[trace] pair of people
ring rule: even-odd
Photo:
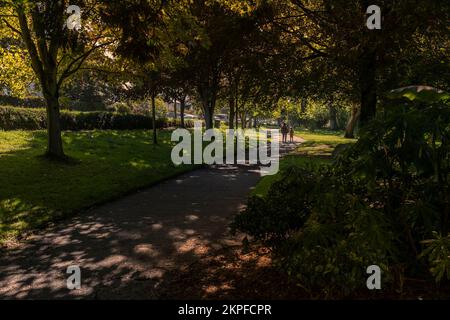
[[[294,130],[292,126],[290,127],[289,128],[285,122],[283,122],[281,128],[282,137],[282,141],[283,143],[287,143],[287,137],[289,133],[290,139],[290,143],[293,143],[294,141]]]

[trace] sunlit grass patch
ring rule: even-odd
[[[46,133],[42,131],[18,131],[0,132],[0,244],[5,238],[19,235],[25,231],[35,229],[96,204],[113,199],[137,189],[145,187],[161,180],[194,168],[186,165],[178,166],[173,165],[170,155],[173,144],[170,140],[170,132],[162,130],[159,134],[159,145],[152,145],[152,131],[135,130],[137,131],[107,131],[63,132],[63,138],[66,155],[77,160],[68,164],[49,161],[41,156],[46,150]]]
[[[306,141],[299,146],[294,153],[283,158],[280,163],[280,171],[277,175],[263,177],[252,192],[252,195],[264,197],[269,190],[271,185],[281,177],[283,171],[292,166],[301,167],[313,167],[330,164],[331,160],[331,155],[336,146],[340,144],[354,143],[356,139],[347,139],[343,137],[343,134],[329,131],[318,131],[312,132],[303,130],[301,131],[296,131],[296,136],[300,137]]]
[[[320,144],[327,144],[331,146],[335,146],[339,144],[343,144],[350,143],[356,141],[355,139],[350,139],[344,138],[344,133],[340,132],[321,130],[312,131],[302,130],[296,130],[295,132],[296,136],[302,137],[305,141],[309,143]]]

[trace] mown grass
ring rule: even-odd
[[[277,175],[263,177],[251,193],[254,196],[264,197],[268,192],[271,185],[282,177],[284,171],[291,166],[302,167],[312,167],[330,164],[332,153],[336,146],[340,144],[353,143],[357,140],[351,139],[347,139],[343,137],[343,133],[339,132],[334,132],[322,130],[313,132],[304,130],[296,130],[295,135],[305,140],[297,149],[294,153],[283,158],[280,163],[280,170]]]
[[[0,131],[0,244],[7,239],[16,237],[29,230],[40,228],[61,218],[69,216],[91,206],[119,197],[133,191],[194,168],[194,166],[174,166],[170,158],[171,151],[173,144],[170,140],[170,131],[159,132],[159,145],[154,146],[151,141],[151,131],[136,130],[138,131],[109,131],[65,132],[63,137],[66,154],[76,161],[65,163],[53,162],[42,157],[46,146],[46,133],[42,131]],[[325,164],[330,160],[326,159],[337,144],[350,142],[339,135],[326,132],[316,132],[298,131],[297,135],[307,140],[297,151],[295,155],[285,156],[280,165],[281,172],[291,165],[302,166],[313,164]],[[252,193],[263,196],[274,181],[280,177],[279,175],[264,177]]]
[[[53,162],[41,157],[46,148],[46,133],[42,131],[18,131],[0,132],[0,244],[9,238],[13,238],[28,230],[36,229],[96,204],[116,198],[132,191],[194,168],[194,166],[174,166],[170,158],[171,150],[173,145],[170,141],[170,132],[159,132],[159,145],[155,146],[151,141],[151,131],[137,131],[111,131],[65,132],[63,136],[65,151],[68,156],[75,160],[68,163]]]
[[[338,132],[322,130],[313,132],[304,130],[296,130],[296,135],[306,140],[301,146],[298,150],[298,154],[305,156],[310,156],[314,158],[318,158],[322,157],[326,158],[331,156],[333,151],[337,145],[342,144],[354,143],[357,140],[344,138],[344,132]]]

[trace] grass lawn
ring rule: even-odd
[[[353,143],[357,141],[354,139],[346,139],[343,132],[337,132],[322,130],[317,130],[313,132],[304,130],[296,130],[296,135],[306,140],[297,151],[302,155],[311,157],[316,159],[321,157],[326,158],[330,157],[335,147],[340,144],[344,144]]]
[[[170,158],[172,145],[169,131],[159,132],[160,145],[154,146],[151,141],[151,131],[137,131],[111,131],[65,132],[63,136],[66,155],[78,160],[70,164],[51,162],[39,156],[44,153],[46,145],[46,133],[42,131],[28,132],[24,131],[0,132],[0,244],[7,239],[17,236],[25,231],[35,229],[96,204],[107,201],[174,175],[193,169],[193,166],[174,166]]]
[[[302,130],[297,130],[295,135],[306,140],[301,146],[297,148],[296,152],[283,158],[280,163],[280,170],[278,174],[271,176],[267,176],[260,180],[260,181],[252,192],[252,195],[257,196],[264,197],[267,193],[271,185],[280,178],[284,170],[292,166],[296,166],[300,167],[311,166],[326,165],[331,162],[331,155],[335,147],[339,144],[353,143],[357,140],[351,139],[347,139],[343,137],[343,133],[322,130],[313,132]]]

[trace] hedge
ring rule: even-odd
[[[0,105],[9,106],[19,107],[30,108],[44,108],[46,107],[46,103],[44,98],[40,97],[35,97],[19,98],[6,95],[0,95]]]
[[[109,129],[115,130],[152,129],[152,118],[144,115],[126,114],[107,112],[79,112],[62,110],[61,113],[61,129],[73,131],[98,129],[105,130]],[[0,130],[39,130],[46,129],[46,109],[32,109],[0,106]],[[168,119],[157,119],[156,124],[158,128],[164,128],[176,126],[180,124],[180,120]],[[193,127],[193,121],[188,120],[184,122],[186,127]]]

